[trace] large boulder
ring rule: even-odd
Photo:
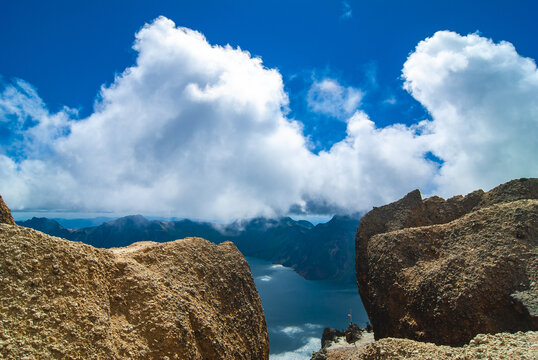
[[[397,337],[457,346],[465,344],[477,334],[538,330],[538,310],[536,301],[538,294],[538,179],[521,179],[508,182],[486,193],[480,190],[463,197],[459,196],[446,200],[436,197],[423,200],[417,189],[397,202],[374,209],[364,216],[360,223],[356,239],[356,268],[359,291],[373,327],[376,338]]]
[[[13,359],[45,359],[54,358],[77,359],[268,359],[269,346],[267,330],[262,307],[248,264],[234,245],[228,241],[217,246],[201,238],[188,238],[165,243],[142,242],[123,248],[106,250],[46,235],[33,229],[0,223],[0,358]]]

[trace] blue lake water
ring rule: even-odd
[[[321,337],[324,327],[343,329],[349,325],[349,315],[351,311],[353,321],[363,328],[368,319],[357,290],[356,285],[336,283],[329,281],[308,281],[301,277],[291,269],[262,260],[254,258],[247,258],[263,305],[269,333],[270,343],[270,360],[297,360],[310,359],[312,352],[319,350],[321,343]]]

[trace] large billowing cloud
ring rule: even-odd
[[[433,121],[424,124],[423,137],[433,153],[445,162],[435,178],[436,188],[441,194],[448,195],[467,192],[480,187],[489,188],[513,178],[528,176],[538,176],[538,72],[534,60],[519,56],[512,44],[505,42],[495,44],[490,40],[474,34],[462,36],[452,32],[443,31],[419,43],[404,65],[405,88],[430,112]]]
[[[134,48],[138,53],[136,64],[117,77],[111,86],[103,88],[92,116],[76,120],[72,110],[66,109],[52,115],[32,87],[21,80],[6,87],[0,96],[0,123],[6,135],[0,150],[0,192],[13,209],[53,209],[170,215],[223,220],[261,215],[267,216],[285,214],[291,208],[308,212],[341,211],[361,211],[397,198],[415,188],[450,195],[493,185],[513,177],[537,175],[536,146],[538,78],[535,63],[520,57],[509,43],[496,44],[476,35],[462,36],[449,32],[440,32],[420,43],[404,65],[405,88],[430,111],[432,119],[410,127],[398,124],[379,129],[361,110],[351,114],[361,98],[358,90],[343,87],[335,80],[315,83],[312,89],[320,111],[337,111],[333,105],[345,107],[337,115],[347,114],[347,137],[329,150],[316,155],[309,151],[308,140],[303,134],[301,124],[285,117],[288,101],[279,71],[263,67],[261,60],[240,49],[210,45],[199,32],[176,27],[172,21],[161,17],[137,33]],[[428,159],[429,151],[444,162],[440,165]]]
[[[31,156],[16,164],[8,157],[2,157],[2,178],[11,180],[2,182],[1,190],[14,208],[30,207],[153,213],[169,213],[193,217],[230,218],[259,214],[268,215],[287,210],[290,201],[300,200],[305,178],[299,170],[314,157],[306,149],[300,126],[284,117],[282,110],[288,103],[281,76],[277,71],[264,68],[260,59],[251,57],[249,53],[228,47],[211,46],[200,33],[184,28],[176,28],[173,22],[165,18],[158,18],[153,24],[145,26],[136,36],[134,48],[138,53],[137,63],[120,74],[110,87],[103,88],[93,114],[84,120],[68,122],[69,135],[53,139],[48,154]],[[52,116],[43,109],[29,113],[39,124],[24,132],[29,133],[49,122]],[[27,138],[30,147],[41,144],[41,139]],[[13,96],[3,96],[3,103],[14,104]],[[18,98],[20,113],[28,102]]]

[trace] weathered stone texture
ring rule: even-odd
[[[90,359],[268,359],[269,345],[263,310],[247,263],[235,246],[229,242],[216,245],[200,238],[188,238],[167,243],[140,242],[124,248],[106,250],[46,235],[37,231],[13,225],[0,224],[0,358],[11,359],[37,358]]]
[[[419,190],[415,190],[399,201],[373,210],[362,218],[356,240],[357,255],[356,260],[359,291],[373,326],[376,338],[398,337],[456,346],[461,346],[480,333],[514,332],[538,329],[536,302],[538,295],[538,199],[538,179],[519,179],[504,184],[486,193],[480,190],[463,197],[459,196],[446,200],[436,197],[422,200]]]

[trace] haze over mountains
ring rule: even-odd
[[[188,220],[171,221],[149,220],[140,215],[133,215],[106,222],[98,226],[69,230],[53,219],[35,217],[29,220],[17,222],[19,225],[32,228],[51,235],[85,243],[101,248],[122,247],[143,240],[162,242],[194,236],[201,237],[218,244],[228,240],[234,242],[243,255],[267,260],[293,268],[299,274],[308,280],[333,280],[351,283],[355,282],[354,243],[360,215],[334,216],[329,222],[316,225],[304,220],[297,221],[287,217],[277,219],[257,218],[234,222],[227,225],[218,225],[206,222],[199,222]]]

